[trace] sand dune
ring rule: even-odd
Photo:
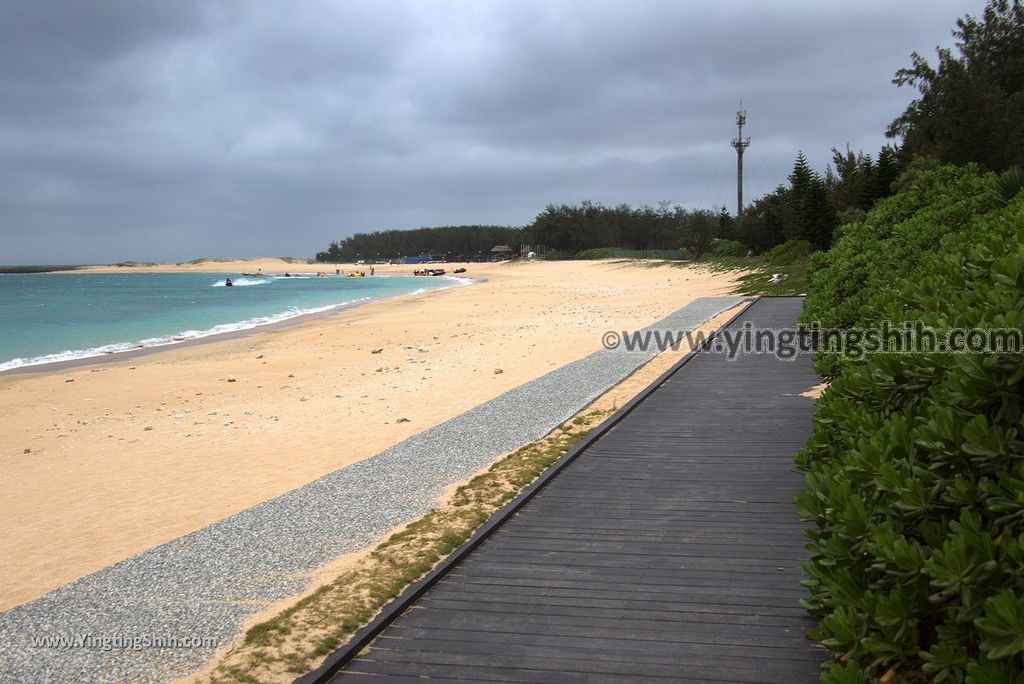
[[[319,271],[328,271],[333,272],[336,267],[351,270],[358,268],[351,265],[329,264],[307,264],[304,260],[267,257],[244,259],[232,259],[210,258],[192,260],[187,262],[162,264],[153,264],[137,262],[125,262],[125,265],[105,265],[87,266],[77,269],[78,272],[117,272],[121,273],[136,272],[255,272],[260,269],[265,273],[315,273]]]

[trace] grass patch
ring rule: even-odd
[[[807,263],[782,267],[777,270],[761,267],[739,277],[740,282],[735,291],[738,294],[787,296],[792,295],[804,295],[808,292],[807,269]],[[782,273],[786,278],[782,281],[777,283],[770,282],[775,273]]]
[[[439,562],[464,543],[493,512],[508,502],[581,439],[614,409],[596,409],[578,415],[543,438],[503,458],[456,490],[450,500],[383,541],[356,568],[341,575],[272,618],[249,629],[240,643],[217,663],[207,680],[215,684],[291,681],[296,675],[313,670],[322,658],[347,640],[411,583],[422,577]]]
[[[809,244],[801,241],[791,241],[781,244],[763,255],[751,257],[735,257],[723,256],[706,258],[695,264],[716,272],[744,271],[738,278],[739,283],[734,291],[735,294],[788,296],[806,294],[808,290],[808,269],[810,262]],[[777,273],[784,278],[779,282],[770,282]]]

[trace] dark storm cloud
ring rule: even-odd
[[[705,207],[734,203],[733,117],[741,99],[749,112],[748,199],[783,183],[798,149],[822,170],[834,146],[878,152],[886,126],[914,95],[888,83],[913,49],[929,55],[936,44],[948,44],[956,16],[981,10],[983,3],[730,3],[720,7],[677,1],[355,2],[122,2],[2,2],[0,88],[0,262],[61,262],[188,258],[200,255],[309,254],[356,230],[472,222],[524,224],[549,202],[655,203],[660,200]]]

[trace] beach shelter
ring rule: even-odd
[[[491,249],[491,261],[498,261],[512,258],[513,254],[513,249],[506,245],[497,245]]]

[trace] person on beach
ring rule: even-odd
[[[370,275],[373,276],[375,271],[374,269],[375,268],[371,266]]]

